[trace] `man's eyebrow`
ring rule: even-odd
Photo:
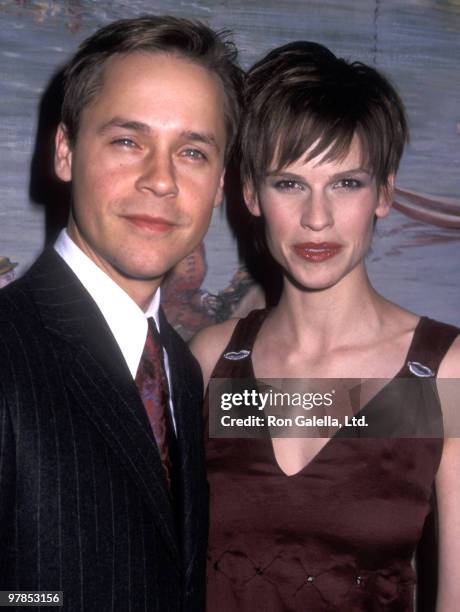
[[[148,133],[151,131],[149,126],[145,123],[120,117],[115,117],[98,128],[98,133],[102,134],[109,131],[113,128],[123,128],[128,130],[140,132],[144,133]]]
[[[216,149],[219,153],[220,149],[219,146],[213,134],[204,132],[199,132],[186,130],[181,133],[181,137],[191,141],[198,142],[209,145]]]
[[[149,125],[141,122],[121,117],[114,117],[109,121],[102,125],[97,131],[102,134],[114,128],[123,128],[129,130],[145,133],[150,133],[151,129]],[[186,130],[180,133],[180,137],[196,142],[199,142],[213,147],[219,152],[220,148],[215,137],[212,133],[203,132],[199,132],[191,130]]]

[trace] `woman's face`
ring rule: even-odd
[[[323,155],[304,163],[300,160],[276,172],[269,172],[256,195],[248,186],[245,190],[245,199],[251,213],[264,218],[267,244],[272,255],[283,268],[286,274],[300,285],[310,289],[323,289],[334,285],[362,266],[372,238],[374,218],[387,216],[391,203],[393,176],[387,187],[378,189],[376,183],[369,170],[362,166],[360,140],[355,136],[346,157],[341,160],[322,162]]]

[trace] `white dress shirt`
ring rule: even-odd
[[[158,330],[160,330],[159,319],[160,289],[158,288],[145,312],[139,307],[123,289],[118,285],[81,250],[68,235],[64,228],[60,233],[53,247],[72,270],[93,299],[104,317],[122,353],[133,379],[135,378],[143,351],[148,331],[148,318],[153,317]],[[167,352],[163,349],[164,363],[169,385],[171,389],[170,371]],[[173,406],[170,398],[170,407],[175,429]]]

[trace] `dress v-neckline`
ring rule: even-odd
[[[261,442],[269,444],[272,460],[276,468],[281,474],[287,478],[292,479],[305,473],[320,457],[332,443],[340,438],[340,433],[343,429],[338,429],[336,433],[328,439],[326,443],[321,447],[301,469],[291,474],[287,474],[281,467],[277,459],[273,443],[273,439],[269,432],[268,426],[266,424],[267,435]],[[397,379],[402,377],[416,342],[418,334],[426,317],[421,316],[418,321],[414,329],[413,335],[401,367],[391,379],[377,391],[378,392],[363,405],[353,416],[358,418],[378,399],[380,395],[390,387]],[[252,355],[255,338],[249,356],[249,370],[252,379],[256,380]],[[265,315],[260,322],[259,330],[265,319]]]

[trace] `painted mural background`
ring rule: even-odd
[[[0,0],[0,285],[23,273],[37,256],[65,215],[58,203],[66,198],[65,187],[55,182],[50,169],[51,131],[56,114],[56,75],[75,50],[79,42],[97,28],[113,20],[153,12],[200,19],[217,29],[230,28],[240,50],[242,66],[247,67],[273,47],[299,38],[320,41],[340,56],[369,63],[384,71],[398,87],[407,108],[412,136],[400,169],[395,211],[378,225],[368,265],[373,283],[383,294],[413,311],[460,325],[460,0],[355,0],[351,1],[263,0],[70,0],[52,1]],[[242,312],[253,298],[250,280],[239,265],[235,243],[227,223],[224,209],[217,210],[204,245],[178,266],[163,295],[176,328],[186,337],[202,325],[228,316],[236,309]]]

